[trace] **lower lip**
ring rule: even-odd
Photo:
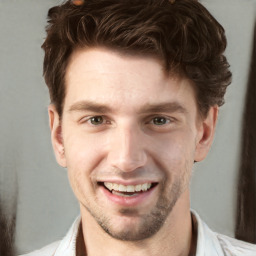
[[[103,194],[112,202],[121,206],[128,206],[130,207],[139,205],[146,201],[147,203],[149,198],[155,190],[157,186],[155,186],[149,190],[145,192],[139,193],[137,195],[126,197],[121,196],[113,194],[107,189],[103,186],[101,186],[100,189]]]

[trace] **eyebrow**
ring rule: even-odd
[[[91,101],[80,101],[75,103],[69,108],[68,112],[79,111],[90,111],[100,113],[113,112],[113,110],[109,107],[103,104],[99,104]]]
[[[188,112],[186,108],[179,103],[177,102],[165,102],[167,103],[153,104],[148,104],[143,107],[141,111],[143,113],[154,112],[158,113],[159,112],[177,112],[186,114]]]
[[[177,102],[163,102],[165,103],[155,104],[150,104],[150,103],[143,106],[138,112],[144,114],[150,113],[169,112],[177,112],[185,114],[188,113],[187,109],[179,103]],[[115,112],[114,109],[104,104],[100,104],[92,101],[81,101],[77,102],[72,105],[71,106],[68,111],[71,112],[76,111],[80,112],[85,111],[89,111],[97,113],[103,113],[101,114],[107,113],[111,113]]]

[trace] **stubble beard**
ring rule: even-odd
[[[113,221],[102,212],[94,211],[90,208],[86,206],[85,207],[92,216],[103,230],[114,239],[125,241],[138,241],[147,239],[153,236],[161,229],[176,203],[179,198],[184,191],[186,186],[184,186],[184,178],[173,183],[170,191],[165,191],[165,186],[166,185],[162,184],[159,190],[159,198],[156,205],[152,211],[147,214],[138,217],[137,210],[125,208],[126,209],[121,209],[119,213],[126,217],[130,217],[137,216],[137,218],[140,218],[140,221],[136,227],[129,226],[126,230],[116,231],[111,223]],[[160,184],[157,185],[160,186]]]

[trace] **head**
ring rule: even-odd
[[[158,232],[166,222],[178,201],[187,200],[189,183],[193,162],[204,160],[212,141],[219,107],[224,103],[224,95],[231,78],[226,59],[223,54],[226,46],[226,40],[223,28],[200,3],[194,0],[161,1],[157,0],[89,0],[77,6],[70,1],[50,9],[47,30],[47,37],[43,45],[45,51],[44,74],[50,93],[52,103],[49,108],[50,124],[52,132],[52,141],[58,163],[68,169],[71,186],[80,203],[82,214],[88,214],[112,237],[124,240],[139,240],[149,238]]]

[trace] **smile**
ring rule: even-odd
[[[141,193],[146,192],[151,189],[154,185],[157,185],[154,183],[146,183],[134,185],[126,185],[114,183],[106,182],[103,183],[103,184],[105,188],[109,190],[112,194],[119,196],[126,197],[130,197],[135,196]]]

